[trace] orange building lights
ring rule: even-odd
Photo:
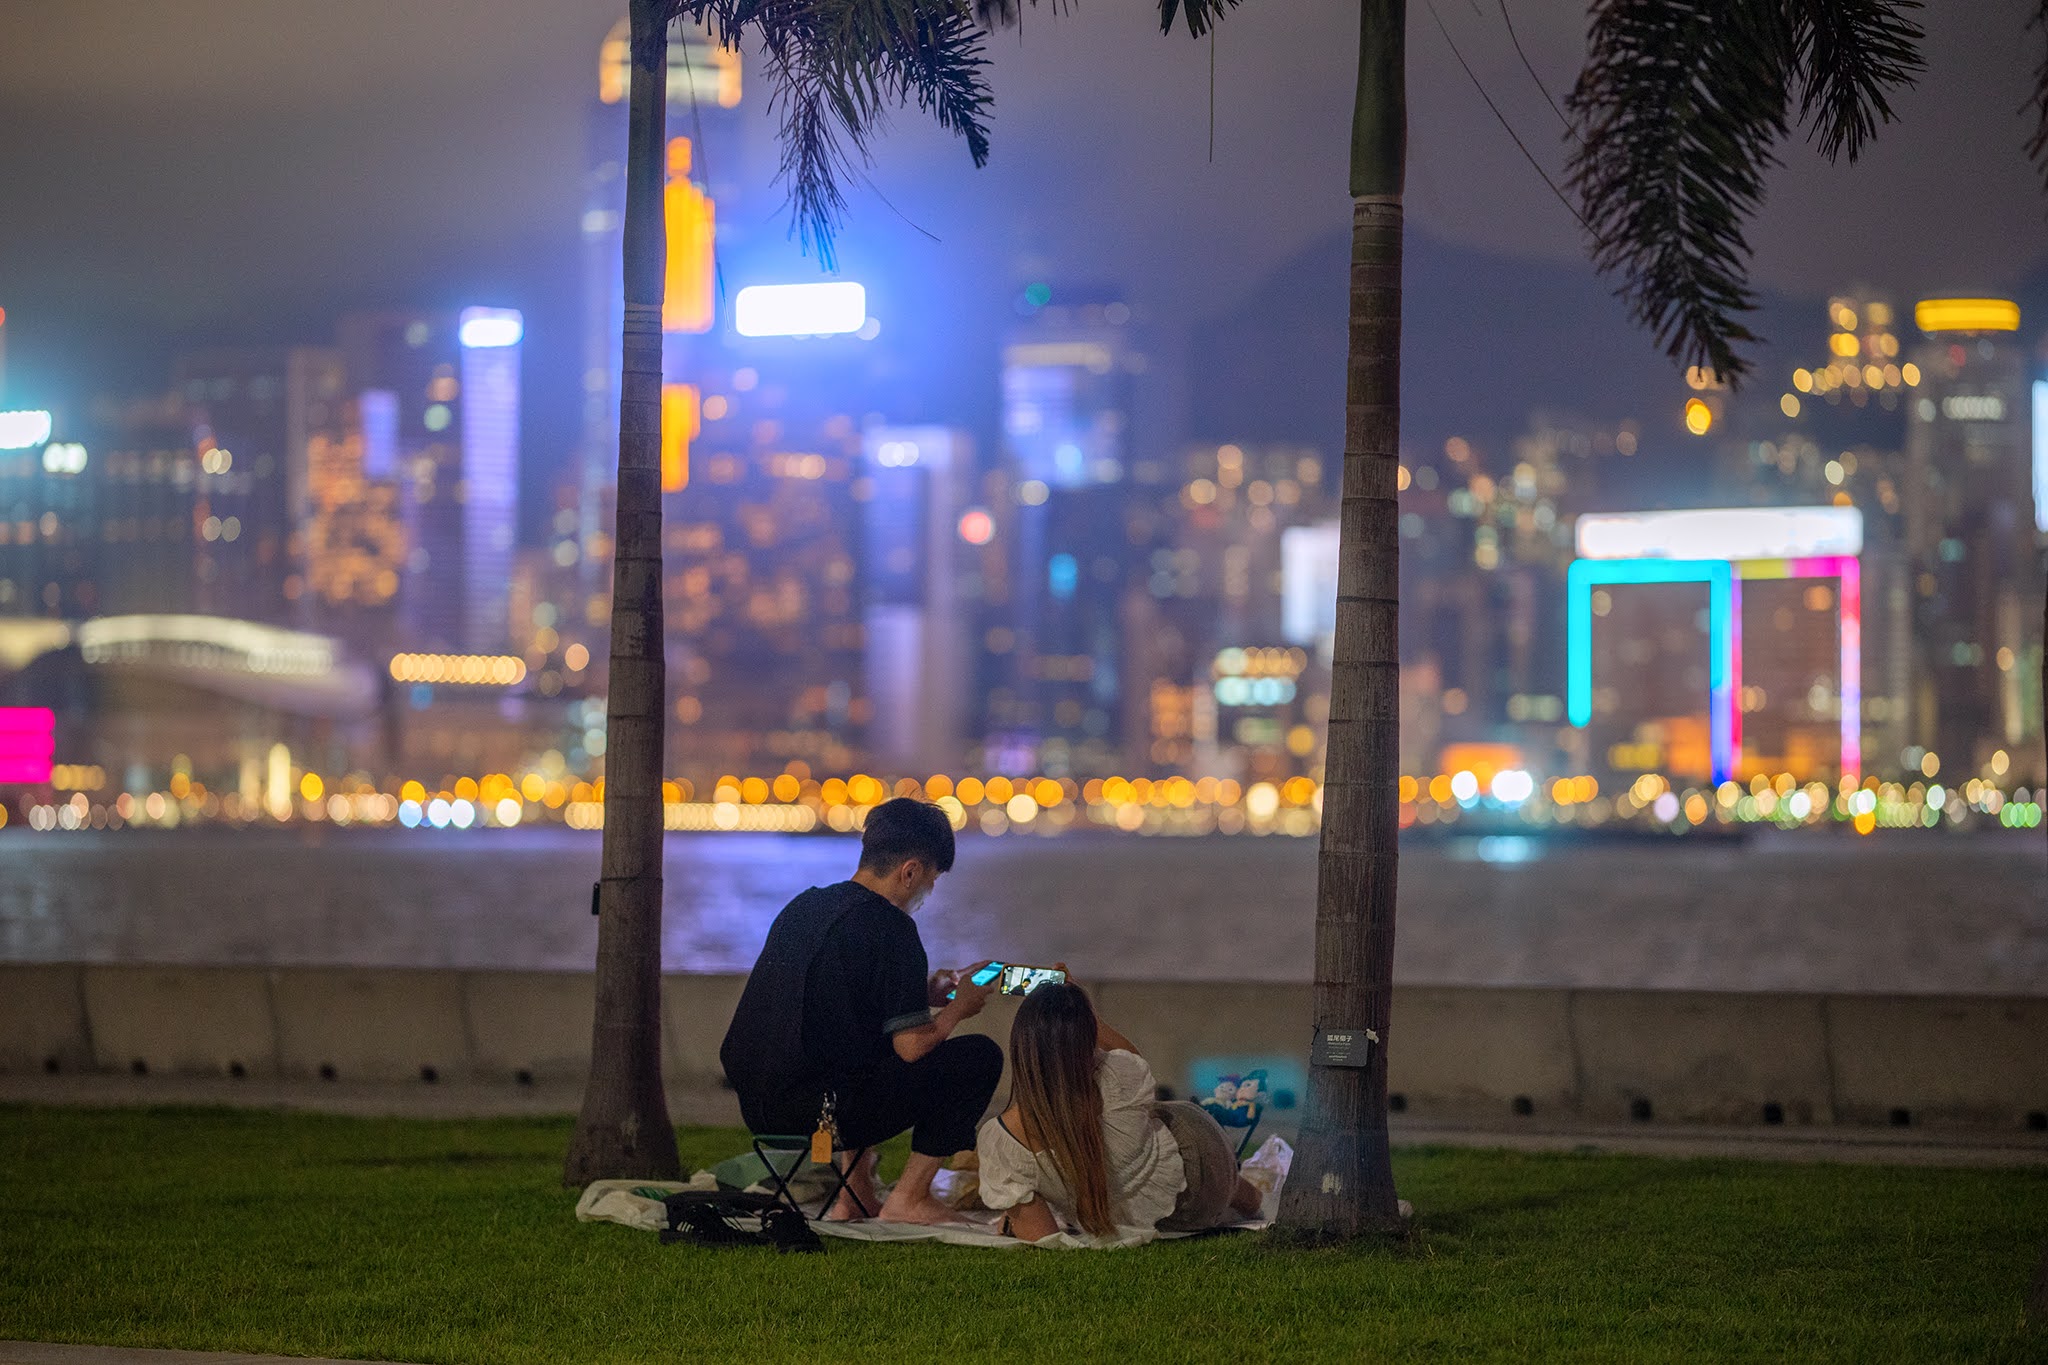
[[[662,493],[682,491],[688,484],[690,443],[701,430],[699,392],[693,384],[667,383],[662,387],[660,464]]]
[[[663,197],[666,240],[666,274],[663,307],[663,331],[673,333],[705,333],[712,327],[715,297],[714,255],[715,215],[713,201],[690,178],[692,147],[688,137],[671,138],[667,148],[667,183]]]
[[[401,653],[392,658],[389,667],[390,676],[398,682],[509,686],[521,682],[527,674],[526,662],[515,656],[469,655],[451,655],[416,653]]]

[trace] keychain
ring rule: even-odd
[[[810,1160],[816,1164],[831,1164],[837,1143],[837,1130],[835,1110],[835,1097],[832,1091],[827,1091],[824,1096],[817,1128],[811,1137]]]

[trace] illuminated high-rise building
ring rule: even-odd
[[[960,764],[964,749],[964,671],[968,640],[959,615],[956,589],[957,519],[961,506],[961,485],[973,468],[972,445],[964,432],[951,427],[875,427],[863,434],[863,477],[867,482],[861,551],[866,689],[873,707],[864,747],[876,763],[905,771],[951,771]]]
[[[1165,531],[1148,553],[1126,613],[1135,628],[1128,652],[1134,692],[1144,701],[1143,727],[1126,747],[1133,765],[1247,780],[1282,778],[1307,771],[1319,757],[1319,725],[1327,716],[1328,655],[1323,637],[1325,607],[1333,618],[1335,604],[1333,503],[1324,486],[1321,458],[1304,447],[1227,445],[1188,450],[1180,465],[1181,480],[1160,490],[1158,504]]]
[[[1022,292],[1025,320],[1015,328],[1002,353],[1003,470],[1011,495],[1006,518],[1007,600],[988,609],[976,689],[985,699],[986,760],[992,767],[1085,773],[1116,766],[1143,710],[1126,685],[1129,669],[1126,646],[1137,638],[1128,619],[1153,542],[1164,530],[1151,510],[1166,474],[1162,465],[1137,460],[1130,434],[1133,377],[1144,365],[1131,340],[1131,310],[1117,298],[1057,297],[1049,286],[1034,283]]]
[[[101,472],[87,448],[57,415],[45,409],[0,409],[0,616],[79,617],[95,611],[102,599],[98,547],[98,483]]]
[[[1926,339],[1913,353],[1921,378],[1908,413],[1904,507],[1918,663],[1911,699],[1910,741],[1952,774],[1973,774],[2002,750],[2009,763],[2037,748],[2041,713],[2038,687],[2041,615],[2034,585],[2040,582],[2042,545],[2034,502],[2031,447],[2032,393],[2026,348],[2018,342],[2019,308],[1997,299],[1932,299],[1915,307],[1915,323]]]
[[[503,647],[509,631],[506,598],[514,551],[519,463],[521,315],[513,309],[469,308],[459,314],[401,311],[348,314],[337,331],[359,417],[363,475],[369,482],[395,481],[405,547],[399,590],[399,635],[410,648],[491,652]]]
[[[520,361],[523,319],[516,310],[471,306],[460,314],[462,434],[461,455],[463,647],[475,653],[502,649],[508,639],[507,590],[513,561],[519,479]]]
[[[346,373],[339,353],[321,347],[196,351],[177,358],[172,387],[183,403],[196,479],[194,562],[196,606],[209,614],[282,623],[302,619],[304,582],[301,535],[308,509],[307,449],[315,438],[339,439],[346,420]]]
[[[717,429],[693,458],[688,492],[671,496],[664,520],[664,610],[669,639],[669,684],[677,769],[699,780],[801,762],[822,773],[850,771],[861,758],[864,729],[872,717],[864,664],[864,611],[860,584],[861,510],[853,491],[862,467],[860,436],[843,416],[797,443],[769,420]]]
[[[389,450],[406,554],[400,572],[398,638],[409,648],[451,650],[461,648],[463,606],[462,557],[460,353],[456,317],[447,313],[394,310],[346,314],[336,330],[353,390],[392,395],[387,408],[395,411]],[[366,442],[366,466],[374,463]]]
[[[629,34],[623,18],[608,32],[599,51],[598,98],[588,121],[588,161],[582,218],[584,313],[578,552],[586,594],[608,593],[610,522],[602,513],[616,472],[623,312],[622,259],[629,84]],[[740,55],[713,42],[708,32],[687,23],[669,40],[667,90],[670,133],[664,208],[668,252],[664,331],[679,339],[708,331],[715,311],[714,194],[704,155],[694,139],[730,132],[742,85]],[[691,383],[689,347],[672,345],[668,362],[677,383]]]

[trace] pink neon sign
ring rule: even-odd
[[[54,736],[55,718],[53,709],[44,707],[0,707],[0,784],[44,784],[50,781],[55,742]]]

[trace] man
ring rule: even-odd
[[[860,863],[852,880],[803,892],[779,913],[748,979],[719,1055],[749,1128],[758,1133],[813,1133],[829,1094],[836,1119],[839,1159],[911,1129],[912,1155],[878,1216],[886,1222],[950,1222],[955,1214],[931,1195],[932,1179],[948,1157],[975,1146],[976,1128],[1000,1079],[1004,1059],[999,1045],[987,1036],[950,1037],[957,1025],[981,1012],[995,987],[972,985],[972,971],[928,973],[928,958],[912,918],[955,859],[954,833],[942,808],[903,797],[875,806],[864,825]],[[868,1213],[875,1213],[874,1151],[850,1174],[849,1189]],[[859,1216],[851,1197],[842,1196],[830,1216]]]

